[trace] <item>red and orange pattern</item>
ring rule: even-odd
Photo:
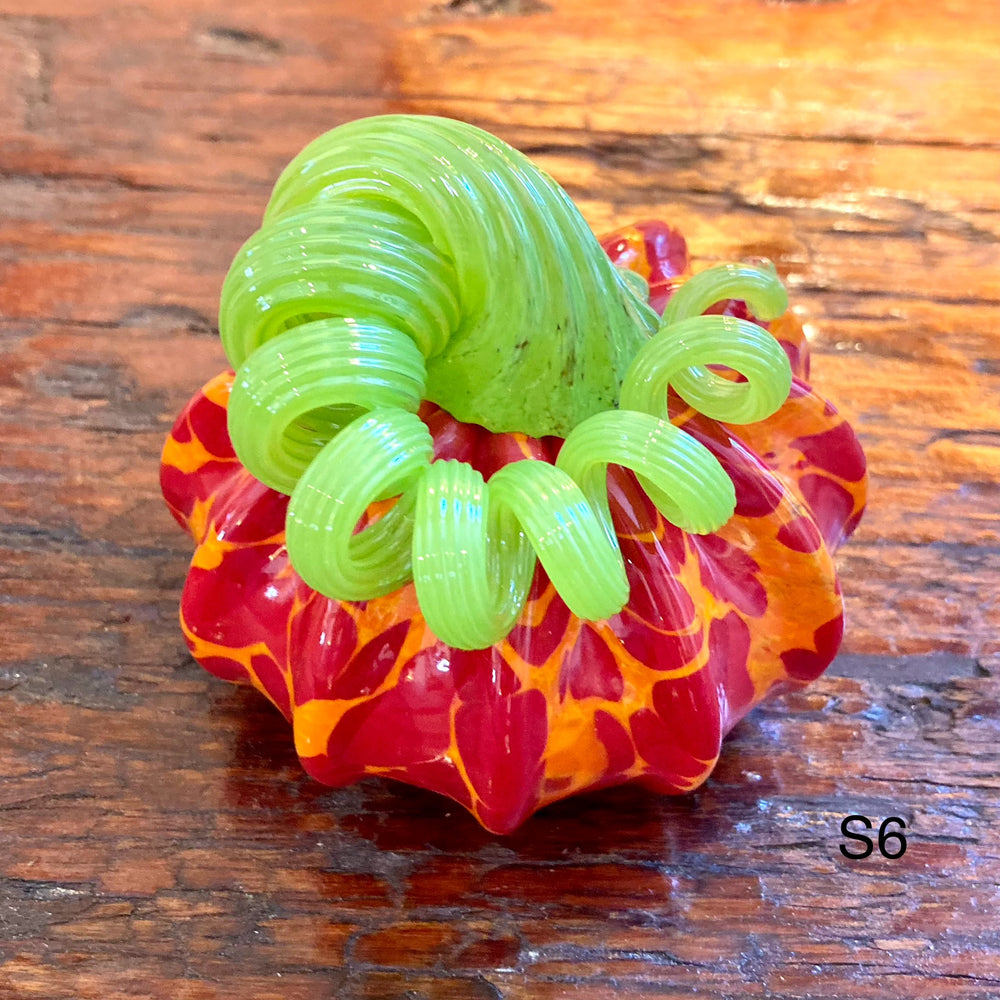
[[[802,380],[809,374],[806,344],[799,322],[790,313],[769,326],[788,353],[796,376],[789,399],[773,417],[755,424],[732,429],[672,402],[671,418],[710,448],[736,483],[737,513],[717,534],[689,536],[662,519],[628,470],[609,469],[609,499],[631,586],[630,604],[610,620],[589,623],[572,616],[539,566],[526,610],[509,637],[490,649],[468,652],[446,647],[425,627],[412,584],[389,596],[362,602],[335,602],[305,587],[289,563],[283,537],[287,498],[255,481],[237,461],[226,430],[226,407],[233,374],[222,373],[203,388],[180,414],[163,451],[162,482],[166,502],[197,543],[181,604],[181,624],[193,656],[223,679],[254,684],[291,720],[297,750],[308,773],[331,785],[345,785],[367,774],[393,778],[450,796],[493,832],[510,832],[540,807],[577,792],[638,780],[664,794],[685,792],[705,781],[718,758],[722,737],[768,694],[803,686],[827,668],[840,643],[844,618],[832,553],[857,524],[865,505],[866,471],[863,453],[849,425]],[[527,457],[552,461],[561,442],[515,434],[494,435],[427,404],[420,412],[434,436],[436,457],[467,460],[487,477],[502,464]],[[660,309],[687,270],[683,239],[663,224],[643,222],[603,241],[613,259],[643,274]],[[741,302],[719,306],[739,313]]]

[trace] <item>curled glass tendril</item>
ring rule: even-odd
[[[236,372],[228,423],[236,454],[254,477],[291,497],[286,520],[288,555],[305,583],[333,599],[359,601],[392,592],[412,579],[426,624],[445,643],[463,649],[485,648],[505,638],[524,607],[537,559],[572,612],[583,619],[606,619],[622,609],[629,589],[607,502],[606,473],[610,462],[630,468],[666,519],[688,532],[717,530],[735,510],[735,488],[715,456],[668,418],[668,385],[695,410],[730,424],[762,420],[781,406],[791,386],[790,364],[777,342],[757,323],[702,312],[720,299],[741,298],[759,320],[776,319],[788,303],[773,268],[730,264],[693,276],[674,294],[661,321],[644,302],[642,284],[614,268],[565,192],[521,154],[482,130],[448,119],[400,115],[365,119],[335,129],[312,143],[281,173],[259,230],[238,253],[224,285],[220,314],[222,342]],[[487,480],[463,461],[434,461],[430,433],[416,413],[424,398],[490,430],[565,437],[556,463],[525,459],[502,467]],[[372,502],[397,498],[382,517],[356,530]]]

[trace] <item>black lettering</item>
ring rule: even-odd
[[[898,859],[905,853],[907,844],[905,836],[900,832],[895,830],[887,831],[887,827],[891,824],[898,824],[900,828],[905,829],[907,824],[900,818],[893,816],[885,819],[880,826],[878,833],[878,847],[881,854],[886,858],[892,860]],[[899,845],[897,852],[892,854],[885,848],[888,840],[897,840]]]
[[[866,817],[861,815],[853,814],[844,818],[841,824],[841,833],[848,838],[866,844],[864,851],[860,853],[853,853],[848,851],[845,844],[840,844],[840,850],[844,857],[850,860],[862,860],[872,854],[874,847],[872,839],[865,835],[852,832],[848,829],[848,825],[855,822],[862,823],[866,829],[872,829],[872,822]]]

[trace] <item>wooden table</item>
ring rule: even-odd
[[[73,998],[470,1000],[573,997],[982,998],[1000,996],[1000,101],[1000,19],[990,3],[724,0],[452,0],[114,3],[109,0],[0,0],[0,496],[0,705],[0,997]],[[187,655],[175,616],[190,549],[158,497],[158,449],[177,409],[224,361],[213,325],[220,281],[237,246],[254,228],[277,170],[307,139],[344,120],[389,110],[443,113],[481,124],[531,154],[571,191],[596,230],[656,214],[684,230],[699,264],[760,253],[773,257],[812,336],[815,383],[856,423],[872,466],[871,507],[840,561],[850,623],[841,658],[811,689],[758,709],[732,734],[715,775],[698,793],[670,801],[625,788],[551,807],[508,838],[484,834],[463,811],[429,794],[376,782],[332,792],[302,775],[285,724],[257,694],[209,678]],[[901,858],[844,859],[840,823],[850,813],[906,820],[909,847]]]

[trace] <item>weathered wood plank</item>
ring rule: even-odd
[[[618,791],[551,808],[509,839],[490,837],[465,816],[419,792],[372,783],[342,792],[329,792],[302,776],[290,754],[284,723],[248,692],[228,691],[184,667],[173,682],[155,676],[129,709],[112,713],[14,695],[14,740],[4,755],[5,898],[22,932],[2,973],[19,996],[55,983],[57,998],[99,980],[109,996],[130,995],[122,956],[143,973],[150,995],[167,995],[181,966],[209,996],[230,996],[235,972],[247,989],[278,973],[322,985],[328,970],[348,970],[359,996],[398,996],[415,987],[432,996],[465,996],[479,978],[504,996],[556,995],[556,984],[602,997],[613,987],[642,996],[696,989],[720,997],[736,985],[763,996],[840,995],[838,983],[850,982],[851,996],[909,997],[930,976],[951,996],[980,996],[1000,982],[995,917],[1000,866],[996,682],[972,679],[921,687],[889,687],[833,677],[745,722],[706,789],[681,800],[659,800],[635,791]],[[848,863],[837,851],[845,809],[905,818],[910,846],[902,859]],[[57,722],[66,736],[39,756],[30,734]],[[161,721],[172,714],[184,719],[185,740]],[[136,721],[150,721],[146,744],[134,746]],[[835,979],[823,974],[829,962],[841,968]]]
[[[995,57],[1000,27],[991,9],[967,5],[921,5],[919,28],[912,10],[884,0],[855,3],[745,3],[729,0],[712,3],[626,4],[577,0],[550,5],[551,9],[525,18],[449,18],[414,29],[396,55],[401,92],[426,110],[501,122],[524,117],[543,125],[601,131],[627,126],[632,134],[657,134],[667,130],[727,135],[839,136],[859,140],[995,143],[1000,135],[1000,116],[989,94],[1000,70]]]

